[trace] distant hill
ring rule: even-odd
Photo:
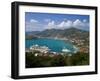
[[[89,37],[89,31],[86,31],[74,28],[71,28],[67,29],[63,29],[65,30],[57,29],[47,29],[43,31],[40,32],[40,31],[27,32],[27,35],[25,36],[29,35],[33,36],[31,35],[36,36],[39,37],[37,36],[42,37],[53,37],[64,38],[62,37],[67,38],[71,38],[78,37],[80,39],[84,39]]]
[[[61,30],[57,29],[53,29],[45,30],[41,32],[36,34],[36,35],[44,37],[62,37],[60,38],[65,37],[65,38],[68,37],[73,37],[78,36],[76,37],[84,38],[89,36],[89,32],[87,31],[80,30],[75,28],[70,28],[68,29]]]

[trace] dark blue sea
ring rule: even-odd
[[[51,50],[49,51],[56,52],[62,52],[62,49],[67,49],[71,51],[72,52],[76,51],[74,50],[76,49],[72,46],[74,45],[69,42],[66,42],[62,40],[55,39],[41,38],[37,38],[39,39],[26,40],[25,42],[25,46],[26,48],[30,48],[32,45],[36,45],[36,44],[40,46],[46,46]]]

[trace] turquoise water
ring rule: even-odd
[[[36,44],[40,46],[46,46],[51,50],[49,51],[56,52],[62,52],[62,49],[67,49],[71,51],[72,52],[76,51],[75,50],[73,47],[73,45],[71,43],[63,41],[63,40],[52,39],[42,38],[37,38],[39,39],[26,40],[25,42],[25,46],[26,48],[30,48],[32,45],[36,45]]]

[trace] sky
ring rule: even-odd
[[[43,13],[29,12],[25,12],[25,30],[26,32],[35,31],[42,31],[46,29],[65,29],[73,27],[79,29],[89,31],[89,15],[84,15],[76,14],[78,15],[74,14],[60,14],[56,13],[58,14],[52,13]]]

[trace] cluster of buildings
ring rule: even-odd
[[[74,39],[74,38],[70,40],[71,42],[77,44],[79,46],[84,45],[84,41],[86,40]]]
[[[74,38],[69,40],[71,41],[71,42],[79,48],[79,52],[88,53],[89,53],[89,44],[87,43],[88,44],[84,44],[88,41],[85,41],[89,39],[78,39]]]

